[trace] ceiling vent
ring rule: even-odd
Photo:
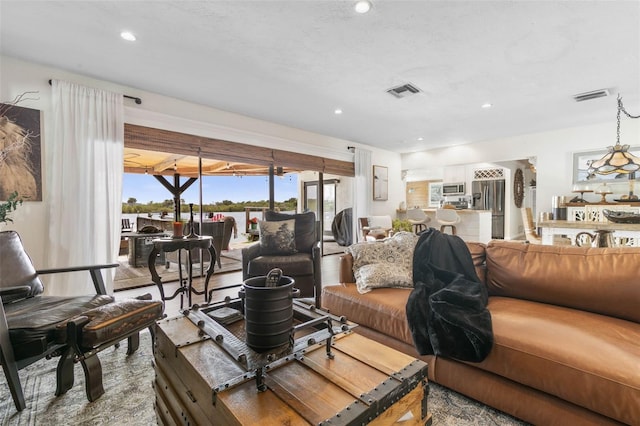
[[[602,90],[598,90],[579,94],[573,96],[573,98],[576,102],[580,102],[597,98],[609,96],[610,94],[608,89],[600,89]]]
[[[389,93],[397,98],[402,98],[421,92],[421,90],[415,86],[410,83],[408,83],[398,86],[397,86],[387,90],[387,93]]]

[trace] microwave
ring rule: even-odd
[[[449,195],[456,196],[460,196],[465,195],[465,183],[460,182],[462,183],[444,183],[442,186],[442,195],[445,196]]]

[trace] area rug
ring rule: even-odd
[[[111,348],[99,354],[102,365],[105,393],[96,402],[88,402],[84,390],[84,377],[79,363],[75,367],[76,384],[64,395],[55,398],[55,372],[57,360],[42,360],[20,371],[20,375],[28,407],[20,413],[16,412],[4,375],[0,375],[0,420],[2,425],[36,425],[40,426],[77,425],[136,425],[145,426],[157,424],[154,408],[155,395],[153,390],[154,370],[150,334],[146,331],[141,334],[140,349],[131,356],[126,356],[126,342],[119,348]],[[429,383],[428,409],[433,415],[433,426],[475,426],[494,425],[519,426],[527,424],[467,398],[434,383]]]
[[[329,241],[324,241],[323,244],[323,255],[330,255],[341,254],[345,253],[345,251],[346,247],[341,246],[336,243],[337,242]]]
[[[116,270],[116,274],[114,280],[114,291],[127,290],[152,285],[151,275],[147,266],[137,267],[133,267],[129,265],[127,260],[121,256],[119,259],[119,266]],[[224,251],[221,255],[221,268],[216,262],[213,273],[217,274],[238,271],[242,269],[241,258],[237,259],[226,255]],[[178,281],[179,277],[178,267],[176,263],[170,262],[168,270],[164,265],[156,265],[156,271],[164,283]],[[199,272],[199,264],[194,264],[194,275]],[[183,277],[187,276],[183,266]],[[205,263],[206,268],[209,263]]]

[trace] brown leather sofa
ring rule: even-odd
[[[640,281],[638,271],[640,264],[640,248],[588,248],[534,245],[504,241],[492,241],[486,246],[479,243],[468,243],[479,276],[488,289],[494,344],[489,356],[480,363],[463,362],[436,356],[419,356],[415,350],[405,314],[405,307],[411,288],[378,288],[366,294],[359,294],[354,283],[351,254],[341,257],[340,285],[327,286],[323,289],[322,306],[360,325],[355,331],[428,362],[430,380],[440,384],[530,423],[544,425],[587,425],[640,424]]]

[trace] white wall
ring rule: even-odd
[[[26,202],[14,217],[15,223],[4,227],[18,231],[36,266],[43,265],[45,256],[43,242],[48,233],[47,208],[47,154],[52,148],[47,136],[51,127],[51,90],[48,79],[62,79],[92,87],[114,91],[142,98],[142,105],[137,105],[130,100],[125,100],[125,122],[263,146],[269,146],[279,149],[352,162],[353,156],[346,147],[359,146],[372,150],[373,164],[389,167],[389,201],[373,203],[373,214],[391,214],[404,198],[404,192],[400,178],[400,155],[352,142],[263,121],[168,97],[123,86],[0,55],[0,101],[7,102],[26,91],[37,91],[38,100],[21,102],[19,106],[41,110],[42,131],[41,135],[42,151],[43,202]],[[79,209],[83,206],[69,206],[69,214],[73,214],[74,209]]]
[[[563,129],[494,140],[472,144],[402,155],[402,169],[416,175],[427,174],[430,169],[436,170],[448,165],[469,164],[481,162],[499,162],[537,157],[537,196],[536,203],[538,212],[551,211],[551,200],[554,195],[566,195],[572,198],[573,170],[573,153],[594,150],[602,150],[616,142],[616,122],[615,118],[616,104],[612,102],[612,119],[608,122],[595,124],[588,126]],[[633,120],[623,117],[621,121],[621,144],[640,145],[640,119]],[[637,115],[638,111],[633,111],[629,113]],[[599,197],[592,197],[595,202]]]

